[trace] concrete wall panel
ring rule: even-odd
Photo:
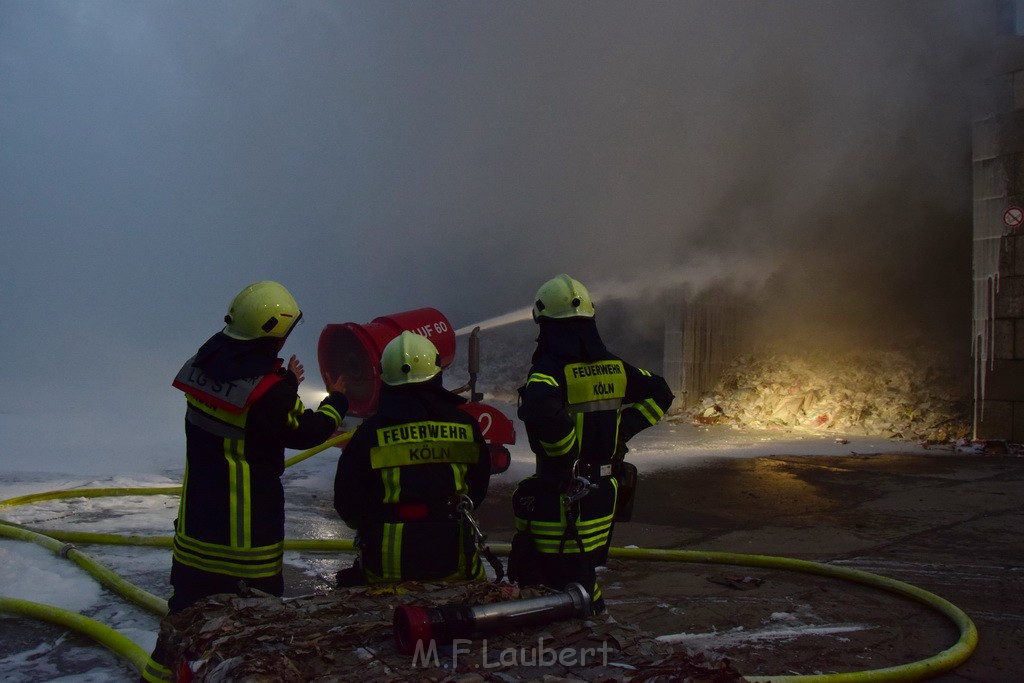
[[[996,439],[1001,440],[1010,439],[1013,432],[1014,412],[1014,404],[1009,401],[986,400],[982,402],[981,408],[984,414],[979,415],[977,427],[977,438],[982,439]]]
[[[985,396],[986,400],[999,401],[1024,401],[1024,360],[1004,360],[996,359],[991,364],[992,370],[986,369],[986,381]]]

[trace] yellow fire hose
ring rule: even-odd
[[[872,573],[815,562],[782,557],[699,551],[649,549],[615,547],[610,549],[610,556],[625,559],[760,567],[810,573],[878,588],[913,600],[942,614],[959,629],[959,638],[954,645],[930,657],[906,664],[878,669],[844,673],[801,675],[749,675],[744,678],[755,683],[821,683],[907,682],[924,680],[955,668],[968,659],[977,646],[978,632],[973,622],[962,610],[939,596],[907,583]],[[111,589],[159,617],[166,613],[167,602],[123,580],[107,568],[72,547],[70,543],[88,543],[170,547],[172,538],[47,530],[40,532],[0,520],[0,536],[35,542],[69,558]],[[119,654],[141,672],[149,658],[137,645],[108,627],[86,617],[53,607],[0,596],[0,610],[53,622],[79,631]],[[46,500],[117,495],[177,495],[181,487],[158,488],[136,488],[78,489],[40,493],[0,501],[0,509]],[[288,539],[283,547],[288,550],[331,551],[350,551],[354,549],[352,540],[310,539]],[[348,432],[288,460],[286,466],[297,463],[350,437]],[[511,547],[506,542],[489,545],[496,553],[507,554]]]
[[[97,621],[74,612],[35,602],[0,596],[0,612],[8,613],[45,621],[66,627],[88,636],[124,659],[137,670],[141,672],[150,658],[150,654],[124,635]]]
[[[331,438],[319,445],[306,450],[284,461],[285,468],[290,467],[311,457],[329,448],[346,442],[351,439],[356,430],[353,429],[335,436]]]
[[[0,521],[0,536],[25,541],[33,542],[52,551],[62,557],[66,557],[85,570],[102,584],[142,608],[159,616],[167,614],[167,601],[144,590],[126,581],[104,565],[94,560],[67,543],[63,543],[52,537],[35,532],[28,529]]]
[[[748,675],[744,677],[753,683],[857,683],[868,681],[889,682],[895,683],[924,680],[955,668],[968,659],[977,646],[978,632],[973,622],[962,610],[939,596],[907,583],[865,571],[791,558],[717,552],[623,548],[610,548],[610,556],[626,559],[659,560],[693,563],[723,564],[788,570],[825,576],[885,590],[914,600],[938,612],[952,621],[960,633],[958,641],[952,646],[933,656],[903,665],[856,672],[812,675]]]

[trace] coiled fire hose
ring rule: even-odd
[[[755,683],[824,683],[908,682],[924,680],[954,669],[968,659],[977,646],[978,632],[972,620],[960,609],[943,598],[913,585],[869,572],[821,563],[784,557],[716,552],[612,547],[608,553],[612,557],[630,560],[717,564],[778,569],[819,575],[869,586],[911,599],[943,615],[957,627],[960,637],[952,646],[930,657],[902,665],[855,672],[805,675],[745,675],[746,679]],[[70,543],[88,543],[170,547],[172,538],[47,530],[32,530],[0,519],[0,536],[35,542],[76,563],[103,584],[134,603],[158,616],[166,615],[166,601],[123,580],[110,570],[74,548]],[[48,621],[76,630],[116,653],[141,672],[150,656],[129,639],[103,624],[82,615],[39,603],[0,596],[0,611]],[[129,495],[178,495],[180,487],[114,488],[76,489],[35,494],[0,501],[0,509],[53,499]],[[285,540],[285,550],[348,551],[354,550],[352,540],[308,539]],[[285,461],[288,467],[350,437],[349,432]],[[495,553],[508,555],[509,543],[494,543],[489,546]]]

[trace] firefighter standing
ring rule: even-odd
[[[187,402],[186,418],[187,460],[175,534],[171,578],[174,593],[169,602],[170,613],[177,613],[208,594],[237,591],[239,579],[248,586],[279,596],[283,593],[282,563],[284,531],[284,495],[280,479],[284,468],[284,448],[305,449],[322,443],[339,427],[347,409],[343,383],[338,383],[315,411],[306,409],[296,391],[304,377],[303,366],[292,356],[286,369],[277,354],[302,315],[292,295],[279,283],[265,281],[246,286],[231,303],[224,330],[212,336],[182,368],[172,385],[185,393]]]
[[[465,400],[443,388],[437,348],[427,337],[406,331],[387,344],[381,355],[381,392],[377,412],[361,424],[339,458],[334,487],[334,506],[346,525],[357,531],[358,563],[338,573],[338,586],[385,583],[409,580],[482,580],[485,574],[466,513],[480,504],[486,495],[490,472],[489,454],[476,420],[458,408]]]
[[[509,561],[509,578],[523,585],[543,584],[560,590],[573,581],[591,588],[595,612],[604,608],[595,568],[605,563],[615,518],[628,519],[636,480],[636,467],[624,461],[629,438],[660,421],[675,398],[664,379],[623,361],[605,347],[594,321],[595,308],[588,291],[582,284],[563,273],[544,284],[537,293],[532,316],[540,329],[528,379],[520,389],[519,417],[523,421],[536,462],[536,474],[520,482],[512,497],[517,531]]]
[[[324,442],[340,425],[348,406],[343,379],[336,381],[316,411],[306,410],[296,390],[304,377],[303,365],[292,355],[286,368],[277,355],[302,315],[292,295],[280,283],[264,281],[249,285],[234,298],[225,317],[226,327],[206,341],[180,370],[172,385],[186,394],[186,465],[175,528],[170,582],[174,591],[168,602],[169,614],[179,613],[208,595],[238,592],[243,585],[278,596],[283,594],[284,493],[280,478],[284,469],[284,448],[306,449]],[[144,681],[171,680],[163,644],[161,638],[141,675]]]

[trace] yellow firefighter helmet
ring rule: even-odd
[[[384,348],[381,358],[382,381],[391,386],[425,382],[436,376],[441,370],[439,353],[434,344],[424,336],[404,330],[400,335],[389,342]]]
[[[533,309],[533,315],[535,322],[541,317],[545,317],[558,319],[576,317],[595,317],[595,308],[587,288],[580,282],[565,274],[561,274],[541,285],[537,293]]]
[[[265,337],[286,338],[302,315],[295,300],[286,288],[277,282],[269,281],[262,281],[251,284],[245,288],[234,298],[224,319],[227,326],[223,330],[227,336],[241,340],[251,340]]]

